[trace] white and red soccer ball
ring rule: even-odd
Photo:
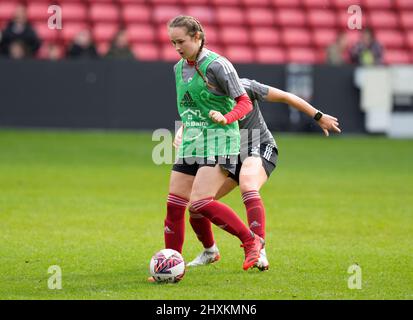
[[[185,273],[185,264],[184,260],[182,256],[178,251],[171,249],[163,249],[158,252],[151,258],[149,270],[151,275],[156,282],[164,282],[175,283],[181,281]]]

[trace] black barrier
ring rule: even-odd
[[[8,127],[90,128],[151,130],[158,128],[174,129],[174,120],[178,119],[172,63],[106,60],[88,61],[46,61],[34,60],[22,61],[0,60],[0,126]],[[359,94],[353,83],[353,67],[314,66],[312,73],[314,94],[310,102],[324,111],[339,117],[344,132],[364,132],[363,115],[359,107]],[[302,117],[303,126],[291,126],[289,107],[281,104],[262,103],[262,111],[271,131],[310,131],[319,130],[307,116]],[[240,77],[247,77],[282,89],[286,88],[286,66],[276,65],[236,65]]]

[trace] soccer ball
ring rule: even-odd
[[[163,249],[158,252],[151,258],[149,270],[151,275],[155,280],[157,282],[162,282],[175,283],[181,281],[185,273],[185,264],[184,260],[182,256],[178,251],[171,249]]]

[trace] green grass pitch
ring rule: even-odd
[[[381,137],[337,136],[326,138],[321,135],[275,135],[280,149],[279,165],[262,191],[267,213],[267,252],[270,262],[270,271],[261,273],[257,270],[242,271],[243,251],[238,240],[218,228],[213,229],[223,259],[214,265],[188,270],[181,283],[164,285],[147,283],[148,267],[151,256],[163,247],[163,224],[170,169],[170,165],[155,166],[151,158],[152,149],[157,142],[152,142],[150,133],[125,132],[0,130],[0,299],[413,299],[413,140],[391,140]],[[186,260],[191,259],[202,250],[187,221],[186,238],[183,255]],[[48,289],[48,267],[58,264],[62,271],[62,290]],[[361,269],[362,289],[348,289],[348,267],[357,263]],[[245,221],[245,214],[239,191],[235,191],[223,200],[235,209]]]

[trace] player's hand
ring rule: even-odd
[[[178,129],[173,142],[173,146],[177,149],[178,149],[182,142],[183,128],[183,126],[182,126]]]
[[[325,135],[328,136],[329,136],[329,131],[335,132],[337,133],[341,133],[341,129],[339,128],[339,124],[338,119],[334,117],[327,114],[323,114],[323,116],[317,122],[322,129]]]
[[[222,114],[223,113],[213,110],[212,109],[209,113],[209,117],[211,118],[213,122],[218,123],[222,125],[226,125],[227,124],[227,120],[226,119]]]

